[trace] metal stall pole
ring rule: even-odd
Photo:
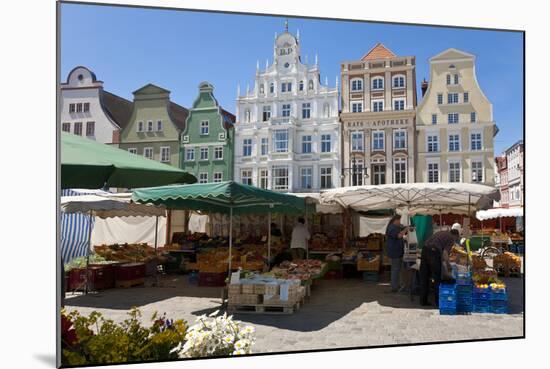
[[[468,197],[468,210],[469,228],[468,233],[472,232],[471,231],[471,194],[469,194]],[[467,255],[467,268],[469,272],[470,270],[470,259],[471,257],[470,252],[469,241],[466,241]]]
[[[85,294],[88,294],[89,290],[89,264],[90,256],[91,242],[92,224],[92,220],[93,212],[94,211],[90,210],[89,217],[88,238],[88,244],[86,256],[87,256],[86,261],[86,277],[85,282],[86,280],[85,289]]]
[[[229,276],[227,277],[231,278],[231,271],[232,251],[232,243],[233,223],[233,207],[230,207],[229,232],[229,260],[228,264],[229,268]]]
[[[268,214],[268,233],[267,238],[268,250],[267,257],[268,271],[269,271],[271,264],[271,254],[270,250],[271,246],[271,223],[272,219],[271,214],[271,210]]]
[[[158,236],[158,220],[159,216],[158,215],[156,216],[155,229],[154,247],[155,251],[155,272],[154,270],[155,283],[158,287],[159,284],[158,273],[158,252],[157,248]]]

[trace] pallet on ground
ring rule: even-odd
[[[275,304],[271,305],[261,304],[228,304],[228,312],[233,313],[240,313],[263,314],[292,314],[300,308],[301,304],[299,301],[291,305],[279,305]]]

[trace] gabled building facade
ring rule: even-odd
[[[170,91],[152,84],[148,84],[133,92],[134,97],[133,110],[128,123],[121,132],[119,147],[132,153],[139,155],[174,166],[179,167],[179,137],[185,126],[185,121],[188,115],[187,109],[170,101]]]
[[[479,86],[475,70],[475,56],[466,52],[450,48],[430,59],[430,78],[427,90],[417,110],[416,126],[417,132],[417,161],[416,166],[417,182],[461,182],[494,185],[494,137],[497,133],[498,129],[493,119],[492,105]]]
[[[523,200],[524,190],[523,186],[524,170],[523,163],[524,165],[524,145],[523,140],[520,140],[505,151],[505,155],[507,164],[507,176],[508,198],[508,204],[510,207],[523,206]]]
[[[195,100],[187,118],[185,128],[181,134],[180,167],[195,176],[199,183],[218,182],[233,180],[234,130],[235,116],[221,108],[213,93],[214,88],[209,82],[202,82],[199,86],[199,94]]]
[[[416,93],[415,56],[398,56],[379,42],[359,60],[342,62],[341,67],[342,93],[342,111],[340,115],[342,130],[342,186],[395,183],[415,182],[415,125]]]
[[[120,131],[128,122],[132,109],[132,102],[104,90],[102,81],[98,80],[93,72],[84,66],[78,66],[69,72],[66,83],[61,83],[60,90],[60,122],[62,131],[79,135],[105,144],[118,143]]]
[[[276,35],[273,50],[273,61],[270,66],[268,61],[262,71],[258,62],[252,91],[247,87],[245,94],[238,92],[236,113],[237,119],[235,137],[236,146],[235,155],[235,180],[244,183],[271,190],[286,192],[313,192],[339,186],[340,168],[340,133],[338,119],[338,87],[329,87],[328,81],[321,83],[320,70],[317,56],[314,64],[302,63],[299,36],[288,33],[288,25],[283,33]]]

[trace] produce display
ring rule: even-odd
[[[519,273],[521,269],[521,258],[518,256],[510,252],[504,252],[503,254],[495,256],[493,259],[493,265],[494,269],[500,272],[507,273],[511,272],[515,273]]]
[[[366,252],[359,252],[357,256],[357,271],[379,271],[381,266],[381,257],[380,253]]]
[[[110,261],[129,262],[140,262],[145,263],[154,260],[156,260],[161,263],[165,261],[165,258],[157,255],[154,248],[149,246],[146,244],[115,244],[111,245],[94,246],[94,250],[97,254]]]
[[[272,269],[270,273],[278,278],[283,279],[296,279],[304,281],[320,275],[325,267],[325,263],[319,260],[299,260],[294,262],[285,261],[280,264]]]
[[[67,272],[73,269],[85,268],[87,264],[87,257],[85,256],[72,259],[69,263],[64,264],[64,270]],[[112,264],[116,262],[106,260],[105,258],[95,253],[91,253],[89,257],[89,264]]]
[[[369,235],[366,237],[361,237],[356,239],[354,243],[356,248],[366,250],[374,251],[378,251],[382,249],[385,242],[385,236],[381,234],[375,233]]]
[[[312,235],[309,244],[310,250],[319,251],[335,251],[340,249],[341,245],[341,240],[336,234],[332,233],[326,234],[328,233],[316,233]]]
[[[493,283],[501,284],[503,282],[498,279],[497,274],[495,271],[491,270],[483,270],[485,271],[480,271],[474,272],[472,279],[473,279],[474,284],[476,287],[481,286],[488,286]]]

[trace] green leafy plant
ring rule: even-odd
[[[179,356],[173,351],[185,338],[187,326],[183,320],[174,321],[154,313],[151,319],[153,323],[150,327],[144,327],[141,323],[141,313],[137,308],[133,308],[128,314],[128,318],[121,323],[116,323],[112,320],[104,318],[101,313],[94,311],[88,316],[83,316],[76,310],[69,313],[63,312],[64,329],[62,334],[63,356],[63,363],[67,365],[79,365],[102,364],[175,359]],[[70,337],[70,340],[63,337]]]

